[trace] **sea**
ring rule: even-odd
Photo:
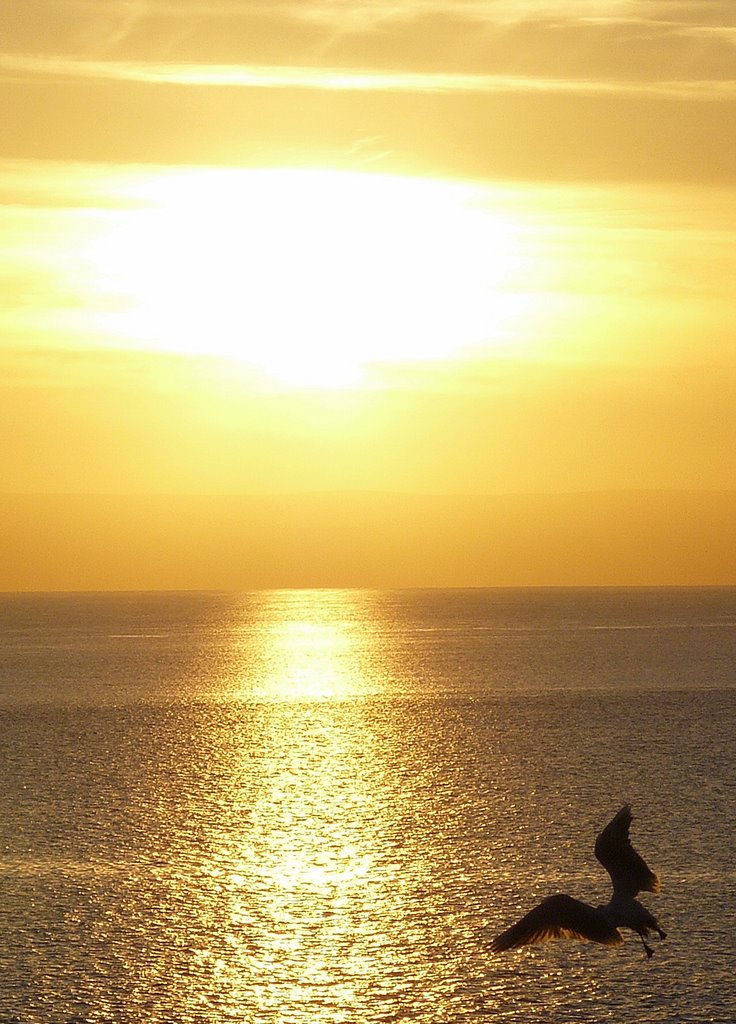
[[[639,1024],[732,1024],[736,1019],[736,589],[299,590],[239,593],[7,594],[0,596],[0,1024],[151,1022],[193,1024],[378,1024],[382,1022],[635,1022]],[[592,853],[596,835],[626,801],[633,807],[632,843],[661,877],[662,892],[641,896],[668,934],[650,961],[632,932],[618,948],[561,939],[495,956],[490,941],[546,895],[562,891],[595,904],[608,901],[611,883]]]

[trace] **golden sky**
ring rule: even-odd
[[[288,574],[273,553],[288,526],[275,524],[269,541],[235,515],[225,548],[272,551],[232,574],[184,573],[175,585],[269,585],[514,583],[513,563],[472,569],[456,509],[457,530],[432,536],[445,554],[412,557],[404,575],[374,569],[393,549],[361,546],[340,524],[364,515],[366,495],[588,495],[592,492],[724,492],[736,489],[736,13],[732,0],[373,0],[271,0],[5,0],[0,57],[0,495],[356,495],[351,507],[321,512],[320,528],[343,555],[341,566]],[[24,569],[24,548],[43,525],[40,497],[25,515],[4,507],[16,554],[0,588],[171,584],[171,565],[152,575],[155,529],[139,517],[136,544],[147,571],[114,576],[99,549],[86,551],[87,574]],[[571,574],[569,557],[548,548],[535,552],[541,569],[517,582],[638,582],[625,560],[620,516],[608,501],[596,506],[617,558]],[[677,556],[663,544],[640,582],[735,582],[690,534],[679,539],[694,552],[680,575],[671,568]],[[67,566],[83,528],[71,517],[46,559]],[[714,549],[728,551],[732,529],[728,517],[715,518]],[[509,552],[522,543],[504,518]],[[577,528],[569,516],[558,521],[560,536]],[[110,544],[123,527],[111,517]]]

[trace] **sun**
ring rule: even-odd
[[[514,223],[482,203],[474,185],[394,176],[321,170],[240,170],[191,169],[141,178],[130,188],[130,205],[97,241],[90,262],[107,297],[97,319],[100,331],[132,346],[236,360],[281,386],[341,388],[357,385],[374,366],[449,358],[472,345],[502,345],[507,339],[505,302],[521,259]]]

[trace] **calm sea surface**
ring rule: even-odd
[[[291,591],[245,594],[0,595],[0,1022],[311,1022],[607,1022],[736,1022],[736,857],[736,590]],[[662,877],[663,893],[643,896],[669,934],[649,963],[631,932],[620,949],[563,941],[495,957],[488,952],[492,936],[550,892],[565,891],[595,903],[608,900],[608,877],[592,855],[595,835],[625,800],[634,806],[633,842]]]

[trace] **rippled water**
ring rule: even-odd
[[[734,858],[736,694],[736,590],[607,591],[287,592],[241,595],[7,595],[1,598],[0,725],[0,1023],[69,1021],[295,1022],[618,1021],[731,1024],[736,1018],[733,978],[736,869]],[[618,950],[561,941],[494,958],[488,950],[491,937],[544,895],[561,890],[597,902],[607,899],[608,878],[592,856],[594,835],[625,799],[635,806],[634,841],[664,881],[661,896],[644,896],[669,934],[649,963],[634,935]]]

